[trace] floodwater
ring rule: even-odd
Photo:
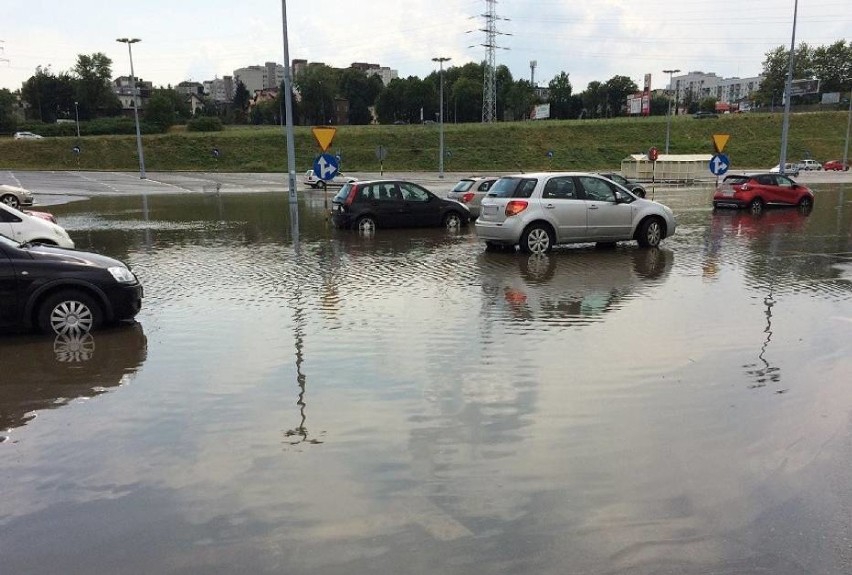
[[[455,234],[441,230],[381,231],[371,238],[331,229],[325,217],[323,194],[305,195],[292,216],[285,194],[191,194],[142,197],[98,197],[51,207],[79,246],[127,260],[144,282],[146,297],[136,325],[74,338],[3,336],[0,341],[0,572],[11,574],[342,574],[365,573],[838,574],[852,570],[852,185],[816,185],[816,206],[809,216],[786,208],[762,215],[708,210],[710,189],[658,190],[656,197],[676,210],[680,228],[660,249],[577,247],[557,250],[545,259],[484,251],[471,228]]]

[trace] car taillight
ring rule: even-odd
[[[473,200],[474,196],[474,193],[468,193],[464,194],[462,198],[461,198],[463,203],[469,203]]]
[[[511,200],[507,205],[505,209],[505,215],[508,217],[513,216],[519,214],[525,210],[528,206],[528,202],[524,200]]]
[[[350,190],[348,195],[344,203],[345,206],[351,206],[358,192],[358,186],[354,184],[350,186]]]

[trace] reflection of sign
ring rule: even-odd
[[[713,138],[714,148],[716,153],[720,154],[723,152],[726,145],[729,140],[730,136],[727,134],[715,134],[711,137]]]
[[[375,151],[376,157],[379,161],[383,161],[387,156],[387,150],[386,148],[382,146],[378,146]]]
[[[313,165],[313,169],[318,178],[325,181],[333,179],[338,174],[339,166],[337,158],[329,154],[321,154],[315,161]]]
[[[316,141],[323,152],[329,148],[332,142],[336,132],[336,128],[332,127],[313,127],[312,131]]]
[[[709,168],[712,173],[717,176],[721,176],[727,172],[730,166],[730,162],[728,157],[723,154],[715,154],[709,163]]]
[[[819,93],[820,79],[806,79],[804,80],[795,80],[791,82],[790,96],[798,96],[806,94]]]
[[[657,161],[659,153],[656,147],[651,147],[648,152],[647,155],[649,160],[653,162]]]

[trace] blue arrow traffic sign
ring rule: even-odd
[[[316,158],[313,165],[313,169],[316,176],[320,179],[326,181],[333,179],[339,173],[339,162],[337,158],[330,154],[324,153]]]
[[[709,162],[709,169],[711,173],[717,176],[724,175],[728,170],[730,166],[730,159],[724,154],[715,154]]]

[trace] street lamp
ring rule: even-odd
[[[77,138],[79,142],[80,136],[79,118],[78,107],[78,103],[76,100],[74,103],[75,109],[76,126]]]
[[[137,38],[127,39],[129,38],[119,38],[115,41],[127,44],[130,59],[131,77],[131,88],[133,95],[133,104],[136,132],[137,146],[140,168],[140,179],[146,179],[145,167],[140,128],[138,113],[139,102],[137,95],[135,76],[133,67],[132,52],[132,44],[142,41]]]
[[[785,84],[784,101],[784,112],[782,124],[782,128],[781,147],[779,161],[779,171],[782,175],[786,173],[785,169],[788,143],[789,119],[791,103],[792,79],[794,68],[795,44],[796,25],[797,15],[798,0],[795,0],[792,31],[791,45],[788,64],[788,71]]]
[[[667,117],[666,136],[665,153],[668,154],[669,152],[670,133],[671,115],[671,99],[670,97],[667,109]],[[673,74],[681,72],[679,69],[673,69],[669,70],[663,70],[663,73],[669,74],[669,86],[672,87],[672,78]]]
[[[444,84],[443,73],[443,63],[452,59],[448,57],[436,57],[431,60],[439,63],[440,70],[439,74],[440,80],[439,117],[439,178],[444,178],[444,154],[443,113],[443,88]]]
[[[848,164],[848,156],[850,133],[850,127],[852,127],[852,85],[850,85],[849,107],[847,117],[847,126],[844,149],[843,162],[844,169]],[[843,79],[846,81],[852,80],[852,77],[848,77]]]

